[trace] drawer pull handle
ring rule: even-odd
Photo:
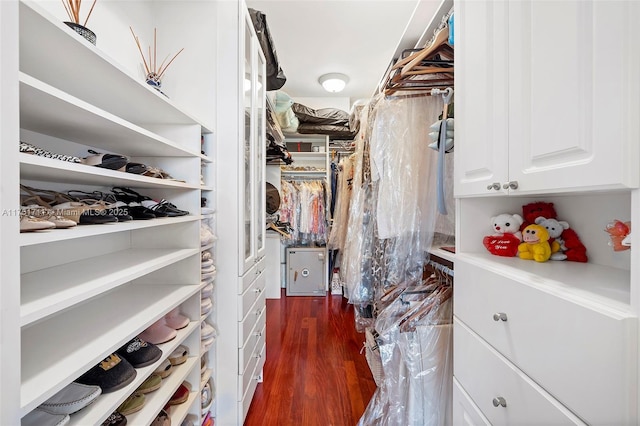
[[[256,332],[255,335],[256,337],[260,337],[262,336],[262,332]]]
[[[263,289],[258,288],[256,289],[254,289],[254,291],[256,294],[260,294],[262,290]]]
[[[503,188],[504,189],[510,189],[514,190],[518,188],[518,182],[516,181],[511,181],[507,183],[504,183]]]
[[[500,190],[500,184],[499,182],[495,182],[487,186],[487,189],[490,190]]]
[[[507,407],[507,405],[506,400],[502,397],[497,397],[493,399],[493,403],[494,407],[499,407],[499,406],[503,407]]]
[[[502,321],[506,322],[507,320],[507,314],[505,313],[495,313],[493,316],[493,320],[496,321]]]

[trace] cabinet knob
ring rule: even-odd
[[[487,189],[490,190],[500,190],[500,184],[499,182],[495,182],[487,186]]]
[[[506,400],[502,397],[497,397],[493,399],[493,403],[494,407],[499,407],[499,406],[503,407],[507,407],[507,405]]]
[[[507,183],[504,183],[503,185],[503,189],[510,189],[514,190],[518,188],[518,182],[516,181],[511,181]]]
[[[501,321],[506,322],[507,320],[507,314],[505,313],[501,313],[501,312],[499,313],[495,313],[493,316],[493,320],[496,321]]]
[[[260,316],[262,312],[261,310],[258,310],[255,312],[256,316]]]
[[[262,290],[263,289],[257,288],[255,290],[254,288],[254,292],[257,294],[260,294]]]
[[[258,331],[260,332],[256,332],[255,335],[256,337],[260,337],[262,336],[262,332]]]

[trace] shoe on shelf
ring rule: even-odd
[[[175,366],[182,364],[187,360],[189,353],[189,349],[183,345],[179,345],[169,356],[168,358],[171,364]]]
[[[204,251],[201,256],[201,260],[204,262],[210,260],[212,260],[212,253],[208,251]]]
[[[207,259],[209,260],[203,260],[201,263],[201,267],[203,270],[211,266],[213,266],[214,263],[212,259]]]
[[[188,215],[190,213],[187,211],[181,210],[171,203],[163,199],[159,202],[152,200],[144,200],[140,203],[145,207],[151,210],[156,214],[159,212],[167,217],[176,217]]]
[[[208,352],[215,340],[215,338],[213,337],[208,337],[210,338],[204,339],[201,342],[201,349],[203,353],[206,352]]]
[[[176,330],[168,326],[164,317],[162,317],[141,333],[138,337],[143,340],[156,345],[167,342],[175,338],[177,334]]]
[[[187,382],[183,382],[176,391],[167,403],[168,406],[178,405],[186,402],[189,396],[190,390],[190,386]]]
[[[201,315],[208,315],[211,311],[213,305],[211,299],[209,298],[203,298],[205,299],[201,299]]]
[[[156,374],[151,374],[138,388],[136,391],[137,393],[144,394],[152,392],[160,388],[162,383],[162,379],[160,375]]]
[[[127,423],[127,418],[117,411],[115,411],[100,425],[103,426],[125,426]]]
[[[94,402],[102,392],[100,386],[90,385],[84,385],[80,383],[72,382],[43,403],[38,407],[52,414],[72,414],[84,408]]]
[[[199,426],[198,423],[198,417],[192,414],[188,414],[183,421],[181,425],[182,426]]]
[[[113,353],[107,357],[97,365],[93,367],[76,380],[79,383],[87,385],[94,385],[98,386],[102,389],[102,393],[109,393],[121,389],[131,383],[135,378],[137,373],[134,367],[128,362],[117,354]]]
[[[209,408],[213,400],[213,390],[211,382],[213,381],[209,380],[205,385],[202,390],[201,393],[201,409],[206,412]]]
[[[206,286],[202,288],[201,293],[201,298],[209,298],[212,296],[213,290],[213,284],[214,283],[210,282],[209,283],[205,285]]]
[[[89,153],[92,154],[82,159],[82,163],[86,165],[94,166],[114,170],[125,171],[125,167],[128,161],[127,157],[121,155],[105,153],[99,153],[92,150],[88,150]]]
[[[201,270],[201,279],[208,279],[213,277],[216,273],[216,268],[213,266],[208,267],[208,268]]]
[[[67,424],[70,420],[70,416],[67,414],[54,414],[46,411],[39,408],[36,408],[29,413],[21,419],[21,426],[61,426]]]
[[[173,370],[173,366],[169,360],[170,359],[166,359],[162,361],[162,362],[154,372],[153,374],[155,374],[159,375],[162,379],[166,378],[171,374]]]
[[[176,330],[182,329],[188,326],[190,319],[180,313],[180,307],[178,306],[170,311],[165,315],[165,319],[167,326]]]
[[[205,372],[206,372],[208,364],[207,359],[208,361],[208,357],[207,354],[203,354],[201,357],[201,364],[200,362],[201,367],[200,369],[201,377],[203,377]]]
[[[24,214],[26,215],[21,215],[20,222],[20,232],[28,232],[39,231],[44,230],[53,229],[57,226],[55,224],[49,221],[39,218]]]
[[[31,216],[48,221],[54,224],[56,229],[65,229],[73,227],[77,225],[74,221],[55,214],[54,210],[49,209],[41,206],[37,204],[30,204],[21,206],[21,213],[27,216]]]
[[[171,426],[171,420],[168,413],[164,410],[161,410],[152,422],[150,426]]]
[[[217,334],[215,328],[207,322],[203,321],[201,324],[201,340],[206,340],[212,337],[214,337],[215,338]]]
[[[53,159],[75,163],[82,163],[82,161],[79,157],[61,154],[55,153],[36,146],[32,144],[25,142],[21,141],[19,151],[23,153],[44,157]]]
[[[156,345],[145,341],[138,337],[136,337],[116,351],[116,353],[126,360],[135,368],[140,368],[145,367],[154,363],[162,356],[162,351]]]
[[[146,398],[144,394],[139,393],[135,392],[126,399],[122,403],[117,409],[118,412],[125,416],[136,412],[140,410],[145,406]]]

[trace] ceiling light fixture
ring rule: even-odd
[[[342,91],[346,85],[349,81],[349,77],[347,75],[339,73],[328,73],[320,76],[318,80],[325,90],[332,93],[336,93]]]

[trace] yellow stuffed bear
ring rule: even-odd
[[[538,262],[545,262],[551,257],[551,248],[548,241],[550,237],[546,228],[536,224],[531,224],[522,231],[523,241],[518,247],[518,254],[520,258],[528,260],[534,260]]]

